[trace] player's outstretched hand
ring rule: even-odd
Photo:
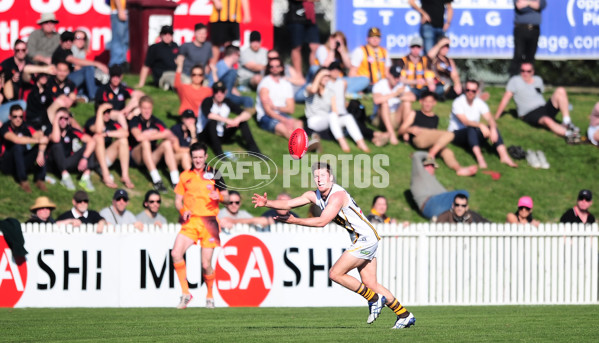
[[[260,195],[255,193],[252,198],[252,203],[254,203],[254,208],[267,206],[266,205],[267,201],[267,193],[265,192],[263,196]]]
[[[289,214],[285,215],[275,216],[274,219],[276,221],[286,223],[293,223],[293,221],[295,218],[293,215]]]

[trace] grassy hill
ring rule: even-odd
[[[498,121],[498,126],[507,146],[519,145],[526,149],[543,150],[551,166],[550,170],[537,170],[528,166],[524,160],[518,161],[519,168],[513,169],[499,163],[497,156],[490,150],[484,152],[490,170],[497,171],[503,176],[498,180],[492,180],[490,176],[479,172],[476,176],[467,178],[457,176],[441,162],[436,174],[439,180],[447,189],[468,189],[471,195],[471,207],[493,221],[503,222],[507,212],[515,211],[518,197],[529,194],[534,200],[534,216],[544,222],[556,222],[564,211],[575,203],[579,189],[587,188],[599,195],[599,180],[594,173],[599,163],[599,149],[589,144],[569,146],[564,140],[543,129],[532,128],[508,113]],[[413,222],[426,221],[416,211],[406,193],[409,189],[411,165],[410,155],[414,150],[411,146],[402,143],[397,146],[375,147],[371,145],[371,155],[384,154],[389,157],[389,165],[384,167],[389,175],[389,187],[379,189],[373,188],[347,187],[351,194],[364,211],[368,211],[374,194],[385,195],[389,200],[389,216]],[[0,175],[0,218],[11,216],[24,221],[29,215],[29,208],[37,196],[48,195],[58,206],[53,216],[57,216],[71,207],[72,193],[58,184],[49,186],[49,191],[45,194],[34,188],[33,194],[24,194],[10,176]],[[258,128],[254,120],[250,124],[256,140],[263,153],[276,162],[282,174],[283,155],[287,154],[287,143],[285,139],[270,134]],[[155,114],[169,125],[175,124],[178,108],[177,94],[145,86],[143,90],[155,99]],[[598,96],[578,90],[570,95],[573,121],[586,133],[590,112]],[[145,170],[131,169],[131,177],[137,188],[129,191],[131,199],[129,209],[135,213],[142,211],[143,194],[153,186]],[[103,186],[98,175],[93,173],[92,180],[97,189],[91,197],[90,208],[98,210],[110,204],[113,190]],[[262,190],[273,196],[284,190],[295,196],[306,190],[298,188],[299,180],[294,178],[291,187],[284,189],[281,180],[277,179]],[[175,221],[178,215],[174,207],[174,192],[163,195],[162,212],[169,221]],[[76,119],[81,123],[93,115],[93,104],[82,104],[73,109]],[[446,128],[448,124],[451,102],[437,104],[436,112],[441,118],[440,128]],[[451,147],[462,165],[475,164],[474,157],[461,148]],[[493,113],[505,89],[501,88],[486,88],[491,94],[489,104]],[[242,192],[244,201],[243,208],[256,215],[262,214],[262,209],[255,210],[251,205],[252,191]],[[336,155],[343,153],[335,142],[323,142],[324,153]],[[304,105],[296,105],[295,117],[303,117]],[[242,150],[237,144],[224,145],[224,151]],[[352,175],[355,166],[350,160],[349,171],[342,165],[335,166]],[[127,75],[124,80],[131,85],[137,83],[137,76]],[[372,101],[365,101],[368,113],[372,113]],[[296,211],[303,216],[307,214],[307,208]],[[359,150],[351,142],[352,152],[358,154]],[[164,180],[169,180],[167,172],[161,170]],[[512,101],[507,110],[516,108]],[[592,207],[591,212],[599,212]]]

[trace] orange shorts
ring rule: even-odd
[[[181,230],[179,233],[191,239],[196,243],[199,239],[201,248],[215,248],[220,246],[220,236],[219,238],[220,228],[216,216],[210,216],[208,217],[192,217],[186,222],[181,224]]]

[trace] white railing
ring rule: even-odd
[[[454,225],[421,223],[404,227],[400,225],[378,225],[377,229],[382,238],[378,262],[379,282],[391,290],[402,303],[413,305],[564,304],[599,304],[598,286],[599,270],[598,225],[542,224],[538,227],[504,224]],[[331,225],[324,228],[308,228],[277,223],[271,226],[271,234],[309,234],[311,239],[320,232],[346,232],[341,228]],[[23,224],[23,231],[29,233],[47,233],[68,234],[78,232],[96,233],[92,225],[81,228],[66,226]],[[106,228],[104,234],[169,232],[175,234],[179,228],[179,224],[169,224],[165,229],[147,225],[142,232],[131,226]],[[252,234],[257,231],[246,225],[239,225],[224,234]]]

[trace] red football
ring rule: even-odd
[[[307,134],[304,129],[298,128],[291,134],[288,145],[289,153],[294,159],[298,159],[302,158],[307,151],[308,143],[308,138]]]

